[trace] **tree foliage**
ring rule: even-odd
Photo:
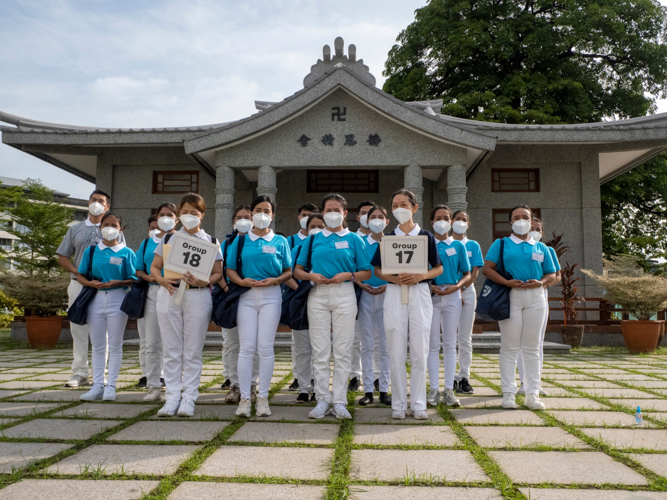
[[[637,117],[655,110],[655,97],[665,98],[667,91],[667,47],[664,43],[667,23],[666,10],[655,0],[430,0],[426,7],[416,10],[416,20],[400,33],[385,65],[385,91],[402,100],[444,99],[443,113],[459,117],[510,123],[576,123],[600,121],[606,117]]]

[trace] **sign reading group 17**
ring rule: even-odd
[[[381,250],[382,274],[399,274],[404,273],[423,274],[428,272],[428,238],[425,234],[421,236],[384,236],[381,241]]]

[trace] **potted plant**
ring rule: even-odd
[[[599,275],[590,270],[582,271],[594,279],[605,291],[605,297],[609,303],[618,305],[636,319],[621,321],[621,328],[625,343],[630,353],[646,353],[653,352],[656,348],[661,328],[661,322],[650,319],[653,315],[667,307],[667,278],[647,273],[639,265],[636,256],[618,255],[609,260],[604,260],[606,273]]]

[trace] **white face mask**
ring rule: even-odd
[[[448,233],[451,229],[451,225],[448,221],[440,220],[436,221],[433,225],[434,231],[440,235],[444,235]]]
[[[452,224],[452,228],[455,233],[460,234],[465,234],[467,230],[468,226],[468,224],[464,221],[456,221]]]
[[[101,231],[102,237],[107,241],[112,241],[114,240],[119,236],[120,232],[119,230],[113,227],[105,227],[101,229]]]
[[[540,232],[535,231],[531,231],[527,234],[535,241],[540,241],[542,236]]]
[[[369,224],[367,220],[368,216],[368,214],[365,214],[360,216],[360,223],[362,227],[367,229],[369,228]]]
[[[305,230],[307,228],[308,216],[305,216],[299,219],[301,229]]]
[[[167,216],[164,216],[158,219],[158,227],[163,231],[167,232],[173,230],[176,225],[176,221],[172,218]]]
[[[104,205],[98,202],[94,202],[90,204],[89,203],[88,209],[89,213],[94,216],[98,216],[104,213],[105,209]]]
[[[512,225],[513,232],[519,235],[526,235],[530,230],[531,225],[530,221],[522,219],[515,221]]]
[[[340,227],[343,223],[344,217],[342,213],[338,212],[329,212],[324,215],[324,221],[327,227],[334,229]]]
[[[383,232],[383,231],[386,227],[386,221],[383,219],[374,219],[370,221],[369,221],[368,225],[370,229],[373,233],[379,234]]]
[[[399,224],[403,224],[408,222],[411,219],[412,215],[412,211],[408,209],[404,208],[398,208],[392,211],[392,213],[399,223]]]
[[[152,229],[154,230],[150,230],[148,234],[149,238],[154,238],[158,231],[157,229]]]
[[[253,223],[256,228],[261,229],[259,230],[268,228],[271,223],[272,219],[268,214],[264,213],[255,213],[253,216]]]
[[[240,219],[235,223],[234,228],[237,232],[242,234],[246,234],[252,229],[253,225],[252,221],[251,221],[247,219]]]
[[[320,228],[313,228],[308,232],[309,236],[313,236],[314,235],[322,232],[322,229]]]
[[[186,229],[190,230],[195,228],[201,223],[201,219],[198,216],[190,214],[185,214],[180,217],[180,221],[184,227]]]

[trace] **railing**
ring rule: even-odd
[[[619,325],[621,320],[630,320],[629,313],[625,310],[607,302],[604,298],[583,298],[584,304],[579,304],[577,310],[581,313],[596,312],[600,315],[598,320],[587,320],[582,316],[577,323],[584,324],[609,325]],[[549,297],[550,307],[550,312],[562,312],[563,308],[559,305],[563,298],[557,297]],[[657,313],[657,320],[663,320],[667,319],[667,309]],[[549,319],[550,323],[557,323],[562,324],[563,319],[553,320]],[[598,302],[598,307],[589,307],[588,304]]]

